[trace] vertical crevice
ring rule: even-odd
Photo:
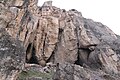
[[[45,44],[46,46],[45,42],[46,44],[47,33],[45,33],[45,38],[43,44],[42,56],[44,57],[45,56],[44,52],[45,50]]]
[[[55,54],[57,50],[58,46],[59,45],[60,46],[59,42],[60,44],[61,42],[61,40],[62,34],[64,30],[61,28],[59,28],[58,35],[58,41],[55,45],[55,47],[52,53],[52,54],[47,61],[48,62],[46,63],[51,62],[55,63]]]
[[[77,40],[77,49],[78,47],[77,56],[77,61],[76,59],[75,64],[82,66],[83,66],[83,63],[81,59],[80,58],[80,52],[79,50],[80,46],[80,42],[79,41],[80,37],[79,39],[80,35],[79,36],[80,29],[78,25],[77,25],[74,31],[75,31],[76,36]],[[75,25],[75,24],[74,23],[74,25]]]
[[[79,39],[80,35],[79,34],[80,30],[79,26],[76,26],[75,30],[74,31],[76,35],[77,40],[77,44],[78,50],[80,47],[80,43],[79,41],[80,37]]]
[[[47,61],[45,62],[47,63],[52,62],[53,64],[55,59],[54,58],[55,54],[54,50],[51,55]]]
[[[25,26],[25,22],[27,24],[29,18],[28,14],[29,16],[29,13],[26,9],[25,12],[23,15],[21,20],[19,24],[19,29],[17,33],[16,38],[19,39],[20,33],[23,29],[23,26]]]
[[[38,19],[37,25],[37,29],[39,29],[39,21]]]
[[[61,41],[62,33],[63,33],[64,29],[60,28],[59,27],[58,37],[59,43]]]
[[[26,51],[26,63],[34,64],[38,64],[38,62],[37,58],[35,54],[36,54],[36,51],[34,47],[33,43],[29,43],[29,44]]]
[[[29,43],[29,44],[26,50],[26,62],[28,63],[31,57],[31,53],[32,43]]]
[[[78,54],[77,59],[74,64],[76,64],[82,66],[83,66],[83,62],[81,61],[79,57],[80,56],[79,53],[79,49],[77,53]]]
[[[59,54],[57,54],[58,50],[58,49],[61,45],[62,38],[64,30],[65,29],[59,28],[58,31],[58,41],[55,45],[55,47],[51,57],[53,59],[53,63],[57,64],[56,63],[58,62],[57,58]]]
[[[28,29],[25,34],[25,41],[28,33]]]

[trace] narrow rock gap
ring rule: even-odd
[[[28,29],[25,34],[25,40],[26,40],[28,33]]]
[[[58,41],[56,44],[55,42],[55,47],[51,55],[47,61],[45,62],[48,63],[50,62],[55,63],[55,54],[57,50],[58,46]]]
[[[63,29],[61,28],[59,28],[59,33],[60,35],[63,31]]]
[[[22,18],[19,24],[19,30],[18,30],[16,38],[17,38],[17,40],[20,35],[20,33],[23,29],[22,28],[24,27],[21,27],[25,25],[23,24],[27,22],[26,18],[27,20],[29,18],[28,14],[29,16],[29,12],[26,10],[25,9],[25,13],[24,13]]]
[[[39,21],[38,19],[37,25],[37,29],[39,29]]]
[[[29,44],[26,51],[26,63],[33,64],[39,64],[37,58],[35,54],[36,53],[33,43],[29,43]]]
[[[54,63],[55,57],[54,59],[55,55],[55,52],[53,51],[51,55],[47,61],[45,62],[47,63],[51,62]]]
[[[78,50],[77,55],[77,59],[74,64],[78,65],[83,66],[83,63],[81,59],[80,58],[80,53],[79,49],[80,47],[79,38],[79,34],[80,30],[79,26],[76,26],[75,30],[74,30],[76,35],[77,41],[77,46]]]
[[[45,45],[47,36],[47,33],[45,33],[45,37],[44,41],[43,46],[42,56],[46,55],[44,53],[45,49]]]
[[[45,62],[48,63],[50,62],[55,63],[55,53],[57,49],[59,44],[61,41],[62,34],[64,30],[65,29],[59,28],[58,35],[58,41],[55,45],[55,47],[51,55],[47,61]]]
[[[62,38],[62,34],[64,30],[65,29],[59,28],[58,35],[58,43],[61,43]]]
[[[82,63],[79,57],[79,49],[77,53],[78,54],[77,59],[74,64],[78,65],[83,66],[83,61]]]
[[[55,45],[55,47],[53,51],[51,56],[50,57],[47,62],[51,62],[56,63],[56,61],[57,61],[55,57],[57,56],[55,55],[58,49],[58,46],[61,46],[62,35],[64,31],[64,29],[60,28],[58,30],[58,41]]]

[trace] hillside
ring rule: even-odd
[[[65,9],[61,9],[54,6],[52,6],[52,1],[47,1],[41,6],[37,6],[37,0],[0,0],[0,80],[120,80],[120,36],[115,34],[111,29],[101,23],[93,21],[94,20],[83,18],[82,13],[74,9],[67,11]]]

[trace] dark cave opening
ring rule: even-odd
[[[36,51],[33,44],[31,43],[29,43],[29,44],[26,51],[26,63],[33,64],[39,64],[38,61],[38,60],[35,54],[36,52]]]
[[[78,53],[77,59],[74,64],[78,65],[83,66],[83,62],[82,61],[79,57],[79,49],[78,51],[77,55]]]
[[[79,50],[78,48],[78,52],[77,55],[78,53],[77,59],[74,64],[82,66],[85,64],[87,65],[88,63],[88,59],[91,52],[92,51],[88,48],[80,48]]]

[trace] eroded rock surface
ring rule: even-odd
[[[9,54],[17,53],[21,61],[22,61],[23,57],[25,58],[26,63],[42,65],[40,66],[46,66],[46,63],[51,62],[56,65],[56,71],[56,75],[53,76],[53,79],[59,80],[96,80],[94,79],[103,80],[119,80],[120,60],[120,37],[117,35],[111,30],[106,26],[101,23],[88,19],[84,18],[81,13],[74,9],[72,9],[68,11],[52,6],[52,1],[48,1],[43,4],[43,6],[37,6],[37,0],[1,0],[0,3],[0,29],[4,29],[6,31],[7,35],[12,37],[14,43],[14,39],[16,43],[17,44],[23,45],[23,46],[26,52],[26,55],[21,56],[20,50],[18,45],[14,48],[19,50],[17,51],[19,52],[10,52]],[[1,32],[0,37],[4,39],[9,40],[9,38],[5,38],[3,37]],[[24,63],[22,62],[18,66],[22,65]],[[3,43],[0,44],[7,44],[7,42]],[[17,56],[16,54],[15,59],[16,61]],[[20,39],[21,43],[18,43]],[[105,73],[105,77],[103,74],[101,73]],[[0,51],[1,54],[3,52],[1,51]],[[6,56],[10,57],[7,54]],[[57,68],[60,68],[59,71]],[[0,50],[2,50],[1,46]],[[1,57],[1,61],[3,57]],[[89,73],[92,72],[94,73]],[[99,73],[98,75],[96,74]],[[116,76],[118,77],[113,77]]]
[[[24,48],[19,40],[16,40],[14,39],[10,36],[8,34],[5,29],[0,29],[0,80],[15,80],[17,77],[19,73],[20,73],[24,66],[25,61],[25,57],[23,56],[25,56],[25,52]]]

